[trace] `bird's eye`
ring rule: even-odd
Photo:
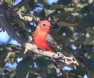
[[[46,26],[46,24],[43,24],[43,26]]]

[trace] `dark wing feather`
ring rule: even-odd
[[[47,34],[46,40],[49,45],[52,49],[56,51],[57,48],[56,43],[50,34]]]

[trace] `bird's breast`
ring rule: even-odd
[[[46,32],[42,30],[36,30],[34,33],[34,40],[35,44],[39,47],[38,48],[42,49],[46,49],[48,46],[46,40],[47,32]]]

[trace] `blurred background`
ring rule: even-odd
[[[93,73],[94,73],[94,31],[94,1],[92,0],[31,0],[33,1],[29,0],[21,4],[21,6],[18,6],[15,10],[19,17],[17,18],[8,18],[12,23],[14,28],[17,32],[19,34],[25,38],[28,38],[29,35],[33,33],[36,27],[37,22],[42,19],[48,19],[54,27],[53,28],[51,33],[50,33],[54,38],[57,43],[60,47],[64,47],[63,48],[62,54],[63,53],[68,56],[73,55],[75,55],[74,56],[80,64],[81,65],[76,67],[73,65],[66,65],[62,67],[61,67],[60,71],[54,69],[52,61],[51,61],[46,58],[34,59],[32,55],[32,58],[28,57],[28,55],[24,55],[18,52],[24,50],[18,42],[14,39],[8,35],[7,31],[2,28],[0,28],[0,52],[1,56],[0,67],[0,78],[92,78],[94,77]],[[18,4],[23,0],[5,0],[9,8]],[[33,67],[39,70],[38,74],[35,73],[30,71],[28,67],[32,68]],[[30,15],[33,15],[35,19],[32,21],[28,19],[29,14]],[[47,77],[45,77],[45,71],[47,71],[46,73]],[[30,61],[27,60],[32,60],[32,65]],[[27,18],[28,20],[28,21],[26,20]],[[21,20],[18,19],[20,18]],[[17,71],[17,76],[16,74]],[[16,24],[15,22],[16,20]],[[24,76],[23,74],[24,72]]]

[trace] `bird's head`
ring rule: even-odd
[[[38,26],[39,28],[44,27],[50,27],[51,25],[51,23],[49,21],[45,20],[41,20],[40,22],[39,20]]]

